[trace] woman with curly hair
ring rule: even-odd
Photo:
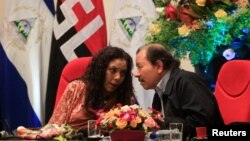
[[[132,82],[132,76],[131,72],[133,65],[132,59],[130,55],[120,48],[116,47],[106,47],[96,54],[88,66],[86,71],[84,75],[80,78],[69,83],[64,92],[63,95],[53,113],[49,121],[50,124],[68,124],[74,129],[79,130],[83,130],[87,128],[87,121],[91,119],[97,119],[97,115],[98,110],[108,111],[118,103],[120,103],[123,105],[130,105],[135,103],[135,97]]]

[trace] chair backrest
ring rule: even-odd
[[[54,107],[56,107],[66,87],[69,82],[75,79],[80,77],[84,74],[87,67],[92,58],[93,57],[82,57],[75,59],[71,61],[63,68],[59,82],[58,88],[57,91],[55,105]]]
[[[217,79],[215,90],[215,96],[219,106],[219,108],[225,124],[228,124],[238,122],[250,122],[250,61],[248,60],[233,60],[227,62],[222,66]]]

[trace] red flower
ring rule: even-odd
[[[186,25],[191,26],[192,26],[193,21],[202,17],[198,15],[190,8],[186,8],[181,6],[179,8],[179,16],[180,20],[186,24]]]
[[[177,12],[175,7],[171,4],[170,4],[165,8],[165,12],[166,18],[168,18],[172,20],[176,20],[177,18]]]
[[[103,119],[101,117],[97,119],[96,124],[98,126],[100,126],[100,124]]]
[[[121,105],[123,104],[119,103],[115,105],[117,106],[115,107],[121,108],[123,106]]]

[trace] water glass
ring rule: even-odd
[[[170,130],[160,130],[159,129],[158,134],[159,141],[170,141]]]
[[[100,130],[96,124],[96,120],[88,120],[88,138],[100,138],[101,137]]]
[[[171,123],[169,124],[170,136],[170,141],[182,141],[183,129],[183,123]]]

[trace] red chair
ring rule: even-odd
[[[250,61],[248,60],[234,60],[227,62],[222,66],[218,75],[218,76],[215,89],[215,96],[218,103],[221,114],[226,125],[236,123],[250,123]]]
[[[93,57],[81,57],[76,59],[75,59],[68,63],[64,68],[61,74],[57,91],[56,99],[54,108],[55,107],[56,107],[66,87],[69,82],[77,78],[78,78],[84,74],[87,67],[92,58]]]

